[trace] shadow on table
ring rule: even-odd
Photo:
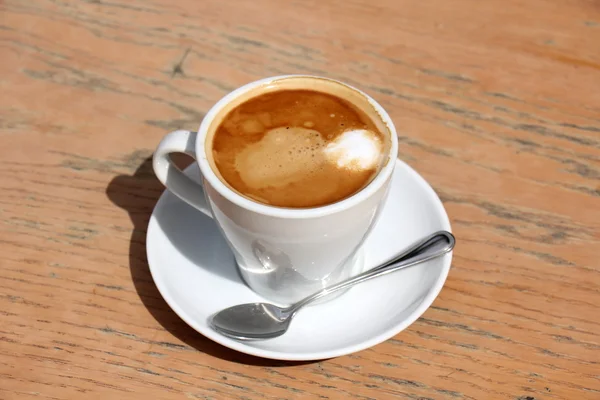
[[[136,290],[145,307],[164,328],[183,342],[201,352],[223,359],[244,364],[262,366],[289,366],[306,364],[310,362],[292,362],[264,359],[244,354],[227,348],[204,337],[188,325],[173,312],[162,297],[154,283],[151,276],[146,256],[146,232],[151,213],[158,199],[164,190],[164,186],[157,180],[152,169],[152,158],[148,156],[132,175],[124,175],[116,176],[109,184],[106,190],[106,194],[113,203],[127,211],[134,225],[130,241],[129,254],[129,261],[132,279]],[[190,164],[191,160],[186,156],[173,157],[176,164],[182,169]]]

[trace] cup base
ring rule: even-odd
[[[364,250],[361,246],[343,267],[340,268],[335,279],[308,280],[294,270],[289,268],[279,274],[277,271],[270,271],[267,273],[256,273],[256,271],[245,268],[236,261],[236,265],[239,273],[243,281],[247,287],[267,301],[280,306],[287,306],[292,304],[327,287],[363,272],[365,267],[365,259]],[[309,305],[322,304],[328,302],[347,292],[349,288],[319,300]]]
[[[350,274],[343,279],[348,279],[365,271],[365,259],[364,248],[360,248],[356,253],[354,258],[354,262],[350,270]],[[349,288],[343,289],[333,294],[327,296],[321,299],[307,305],[306,307],[323,304],[338,298],[347,292],[352,288],[350,286]],[[326,286],[330,286],[338,282],[336,282],[331,282]],[[341,279],[337,281],[341,281]]]

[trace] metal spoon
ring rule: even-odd
[[[303,307],[308,304],[333,293],[373,278],[381,276],[403,269],[411,267],[440,256],[452,250],[455,244],[455,237],[448,231],[439,231],[417,242],[409,248],[378,267],[374,268],[324,289],[299,301],[291,306],[283,308],[269,303],[249,303],[233,306],[218,312],[209,319],[209,323],[214,330],[228,337],[240,340],[253,340],[274,338],[284,334],[287,330],[295,314]]]

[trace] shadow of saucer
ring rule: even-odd
[[[201,352],[226,360],[243,364],[261,366],[290,366],[308,364],[313,362],[293,362],[265,359],[244,354],[230,349],[208,339],[197,332],[177,316],[170,308],[160,294],[151,276],[146,256],[146,232],[149,220],[156,202],[164,190],[164,186],[157,180],[152,169],[152,157],[147,157],[132,175],[122,175],[114,177],[106,189],[107,196],[113,203],[127,211],[134,225],[130,240],[129,253],[129,261],[131,276],[136,290],[141,300],[146,308],[162,327],[187,345]],[[186,156],[180,156],[173,157],[176,164],[182,169],[192,161]],[[175,224],[169,224],[174,239],[181,239]],[[227,269],[224,273],[220,268],[216,268],[210,272],[223,274],[227,278],[233,269]],[[224,242],[223,238],[214,238],[216,242]],[[199,214],[198,218],[209,218]],[[238,272],[233,268],[234,273]]]

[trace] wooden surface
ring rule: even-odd
[[[472,399],[600,399],[600,35],[600,2],[596,0],[310,1],[247,1],[4,0],[0,2],[0,399],[8,399]],[[150,154],[165,132],[178,128],[196,129],[205,112],[225,93],[254,79],[283,73],[313,73],[343,80],[371,93],[389,112],[399,129],[401,156],[430,182],[444,202],[458,238],[453,267],[441,295],[423,317],[393,339],[357,354],[318,362],[288,363],[252,358],[214,344],[191,329],[168,308],[151,280],[145,257],[145,231],[150,212],[163,189],[151,173]]]

